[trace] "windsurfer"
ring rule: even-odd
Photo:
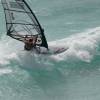
[[[36,39],[32,37],[27,38],[27,36],[24,41],[25,44],[24,49],[28,51],[29,51],[36,47],[35,40],[36,42]]]
[[[11,0],[1,0],[1,2],[3,6],[5,14],[5,17],[7,29],[7,35],[10,36],[10,37],[20,41],[24,42],[25,46],[24,45],[25,50],[29,51],[34,49],[34,51],[39,51],[40,53],[40,49],[43,47],[47,49],[48,51],[48,45],[44,32],[44,28],[43,30],[39,22],[34,13],[30,7],[27,3],[26,0],[12,0],[15,2],[11,2]],[[18,15],[22,15],[23,16],[18,16]]]

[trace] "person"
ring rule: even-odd
[[[35,38],[31,37],[26,37],[24,41],[25,44],[24,47],[25,50],[29,51],[36,47],[35,40]]]

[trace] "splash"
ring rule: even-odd
[[[52,57],[57,60],[60,61],[58,60],[72,59],[70,60],[75,59],[73,60],[77,59],[87,62],[91,62],[91,61],[96,54],[98,46],[99,46],[100,38],[100,27],[96,27],[98,28],[91,29],[85,32],[76,34],[64,39],[57,41],[51,43],[51,45],[58,45],[58,43],[60,47],[62,45],[69,48],[67,51],[58,55],[53,55]]]
[[[0,42],[0,64],[1,66],[5,66],[10,65],[11,61],[18,61],[20,65],[25,66],[27,66],[29,69],[29,64],[31,65],[30,67],[37,66],[37,64],[40,68],[41,64],[48,66],[46,65],[52,65],[52,61],[64,61],[69,60],[73,61],[74,60],[78,60],[86,62],[88,62],[89,64],[96,54],[98,46],[99,46],[100,38],[100,27],[98,27],[94,29],[91,29],[82,33],[80,33],[76,34],[64,39],[51,42],[49,42],[50,47],[51,46],[55,46],[55,45],[67,47],[69,49],[64,52],[60,54],[56,55],[41,55],[35,54],[32,52],[28,52],[24,51],[22,47],[23,47],[22,43],[19,42],[15,40],[7,38],[8,37],[3,36]],[[6,40],[3,39],[6,38]]]
[[[0,70],[0,76],[6,74],[12,73],[12,70],[10,69],[4,68],[6,69],[3,68],[1,69]]]

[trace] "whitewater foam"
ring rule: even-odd
[[[37,66],[37,63],[40,67],[42,63],[43,64],[46,64],[44,65],[50,64],[52,65],[52,61],[60,61],[64,60],[62,61],[71,60],[79,60],[90,63],[91,61],[96,54],[98,46],[99,46],[100,38],[100,27],[96,27],[98,28],[91,29],[85,32],[76,34],[64,39],[50,42],[49,43],[50,46],[54,46],[57,45],[62,47],[63,46],[67,48],[68,48],[68,50],[60,54],[56,55],[43,55],[33,54],[33,52],[29,52],[23,51],[22,44],[19,44],[21,43],[11,39],[10,40],[8,39],[4,40],[5,36],[3,37],[2,38],[0,42],[0,65],[9,65],[11,60],[15,60],[19,62],[21,64],[23,64],[29,67],[28,64],[33,65],[30,67]],[[49,62],[50,60],[51,62]]]
[[[57,45],[61,46],[62,45],[69,48],[66,52],[56,55],[53,55],[52,57],[59,61],[59,60],[72,59],[76,59],[76,58],[86,62],[90,62],[96,54],[97,49],[100,41],[100,27],[96,27],[98,28],[90,29],[88,31],[81,33],[76,34],[64,39],[57,41],[52,42],[51,45]]]
[[[0,75],[2,75],[12,73],[12,70],[10,69],[0,69]]]

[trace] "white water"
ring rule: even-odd
[[[74,34],[76,35],[71,35],[71,36],[61,40],[57,40],[52,42],[49,42],[49,45],[52,46],[56,46],[60,47],[64,46],[64,47],[68,48],[67,51],[64,52],[60,54],[54,55],[47,55],[35,54],[35,53],[31,51],[31,52],[24,51],[23,48],[23,44],[14,40],[10,39],[10,41],[6,40],[3,39],[8,37],[4,37],[1,39],[0,46],[0,64],[3,65],[9,65],[11,60],[15,60],[20,62],[21,64],[23,60],[23,63],[28,64],[34,65],[34,63],[36,63],[34,62],[42,64],[40,63],[42,60],[42,63],[46,63],[45,60],[46,59],[48,61],[53,61],[53,60],[57,61],[76,60],[80,60],[86,62],[91,62],[91,61],[96,54],[97,56],[97,49],[99,45],[100,39],[100,27],[98,27],[94,29],[90,29],[82,33]]]

